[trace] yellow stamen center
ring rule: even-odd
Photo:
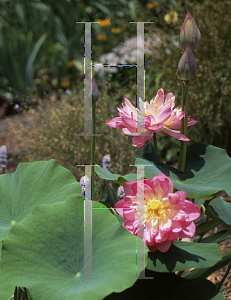
[[[157,210],[158,211],[160,204],[161,203],[157,200],[152,200],[150,204],[149,205],[149,206],[151,210],[155,210],[156,211]]]
[[[145,216],[146,221],[147,221],[153,218],[157,218],[161,217],[165,213],[163,203],[160,201],[156,199],[152,199],[148,204],[146,208],[147,208]]]

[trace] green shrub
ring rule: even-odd
[[[188,10],[190,12],[201,32],[202,37],[201,44],[197,51],[193,51],[197,67],[196,75],[190,80],[189,91],[189,114],[199,122],[189,130],[189,137],[194,141],[203,141],[224,148],[229,151],[231,150],[231,123],[230,119],[231,105],[230,99],[231,95],[231,79],[229,75],[231,63],[231,39],[230,34],[231,20],[228,12],[231,8],[231,1],[220,1],[216,2],[210,1],[205,1],[204,4],[200,4],[196,1],[185,1],[184,6],[178,7],[178,20],[174,27],[177,28],[175,41],[178,41],[181,27]],[[172,92],[176,97],[176,102],[178,106],[180,105],[181,93],[181,85],[176,76],[177,66],[182,53],[179,47],[173,43],[174,37],[167,35],[163,31],[158,34],[162,42],[156,52],[156,56],[147,56],[146,60],[147,88],[147,100],[155,94],[157,89],[163,88],[165,93]]]
[[[55,159],[62,165],[70,169],[79,181],[84,172],[82,167],[75,168],[75,164],[90,164],[90,153],[91,137],[83,136],[76,136],[76,134],[84,134],[84,99],[83,90],[77,92],[69,94],[63,94],[61,101],[55,100],[55,96],[48,102],[41,103],[41,107],[28,111],[30,122],[21,125],[11,122],[10,125],[10,130],[14,137],[12,142],[18,145],[22,152],[21,161],[30,161]],[[95,163],[102,165],[102,157],[110,153],[111,159],[111,169],[113,173],[124,174],[128,172],[136,172],[135,168],[128,165],[134,163],[135,159],[138,155],[139,151],[132,146],[132,137],[124,135],[121,130],[109,127],[105,122],[114,117],[118,116],[117,111],[118,102],[108,95],[113,85],[109,82],[104,82],[100,84],[97,83],[100,93],[100,97],[97,102],[96,111],[96,134],[102,134],[96,138]],[[131,81],[128,87],[123,89],[122,94],[128,98],[135,106],[135,84]],[[119,99],[120,103],[124,99]]]

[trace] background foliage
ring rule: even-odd
[[[92,25],[93,51],[93,62],[98,60],[101,55],[109,52],[121,42],[136,36],[136,25],[128,24],[128,20],[143,21],[153,20],[153,24],[146,24],[144,33],[148,35],[156,34],[161,42],[158,46],[153,39],[153,54],[145,55],[146,66],[145,81],[146,101],[154,98],[158,89],[163,88],[165,93],[173,92],[178,106],[181,98],[181,87],[176,76],[177,65],[182,53],[178,46],[178,38],[180,29],[187,12],[189,10],[202,34],[202,41],[200,47],[194,54],[197,66],[196,74],[190,83],[189,103],[190,101],[189,114],[198,120],[198,124],[190,128],[189,135],[193,142],[202,141],[224,148],[230,153],[231,147],[230,141],[231,125],[229,116],[230,108],[230,37],[229,33],[230,21],[228,12],[231,5],[230,1],[178,1],[171,0],[159,1],[100,1],[60,1],[56,4],[52,1],[19,1],[14,2],[5,0],[0,2],[0,92],[2,99],[8,99],[13,105],[20,104],[19,112],[30,107],[29,113],[31,122],[23,125],[11,122],[10,130],[14,135],[14,141],[21,150],[21,161],[28,161],[55,158],[63,165],[71,169],[76,176],[80,176],[74,167],[75,163],[88,163],[90,158],[89,137],[76,137],[75,134],[83,133],[83,112],[84,78],[83,65],[84,43],[84,25],[75,23],[75,21],[104,21],[99,24]],[[100,98],[97,104],[97,131],[103,135],[97,140],[96,163],[100,164],[104,155],[110,154],[112,158],[112,172],[125,174],[129,165],[138,152],[131,145],[131,137],[123,136],[120,131],[106,126],[105,121],[117,116],[116,107],[122,106],[123,97],[127,97],[135,106],[136,78],[135,68],[119,68],[119,73],[109,74],[104,78],[94,74],[100,93]],[[178,141],[158,134],[159,152],[171,163],[178,159]]]

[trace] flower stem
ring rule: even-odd
[[[225,280],[228,275],[231,268],[231,262],[230,262],[227,269],[225,274],[224,275],[222,279],[217,285],[218,290],[220,290],[220,289],[222,286]]]
[[[156,134],[154,131],[153,138],[153,145],[156,152],[157,152],[157,143]]]
[[[95,100],[94,102],[92,98],[92,132],[91,147],[91,188],[92,200],[94,200],[94,166],[93,168],[94,163],[95,145],[95,114],[96,102]]]
[[[188,126],[187,121],[188,123],[188,83],[187,81],[183,81],[182,88],[182,96],[181,107],[185,114],[185,117],[181,119],[181,133],[187,136],[187,132]],[[187,146],[187,142],[185,141],[181,141],[180,151],[180,155],[178,167],[178,170],[184,172],[185,166],[186,156]]]

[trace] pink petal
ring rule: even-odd
[[[124,124],[124,123],[121,119],[120,117],[115,117],[117,118],[114,118],[106,122],[107,125],[115,128],[119,128],[119,129],[123,128]]]
[[[195,124],[199,122],[192,118],[190,119],[188,119],[188,124],[187,122],[188,126],[196,125]]]
[[[163,127],[164,123],[160,123],[156,124],[153,123],[149,124],[145,124],[145,128],[148,130],[154,132],[152,133],[156,132],[159,132]],[[150,125],[153,124],[155,125]]]
[[[156,236],[155,237],[155,242],[157,243],[161,243],[167,240],[168,234],[161,231],[158,231]]]
[[[201,214],[201,212],[199,206],[196,205],[191,202],[192,201],[185,200],[186,207],[182,210],[187,213],[188,217],[186,219],[187,222],[196,220]]]
[[[160,174],[151,179],[152,185],[153,183],[154,193],[157,187],[160,186],[162,190],[162,196],[165,197],[167,196],[167,194],[172,192],[173,190],[173,184],[171,180],[165,175],[164,174]],[[159,189],[158,190],[159,192]]]
[[[136,120],[128,117],[121,117],[121,118],[125,125],[127,125],[131,127],[136,128],[137,127],[137,123]]]
[[[176,129],[181,129],[181,120],[184,116],[184,114],[182,111],[182,115],[177,117],[172,115],[170,119],[165,122],[165,124],[164,124],[166,128],[173,129],[173,130]]]
[[[168,241],[166,241],[162,243],[154,245],[156,246],[156,247],[159,251],[164,253],[168,251],[172,243],[173,242],[166,240]]]
[[[124,186],[124,191],[126,196],[129,195],[136,196],[137,192],[137,181],[133,181],[129,182],[125,182],[123,188]]]
[[[164,104],[164,93],[163,89],[159,89],[157,92],[157,94],[155,98],[154,97],[154,102],[155,104],[160,106]]]
[[[132,142],[133,146],[137,147],[141,147],[141,146],[143,147],[146,143],[148,141],[153,138],[153,136],[149,134],[148,135],[142,136],[137,136],[133,137]]]
[[[135,112],[136,112],[136,109],[127,98],[124,98],[125,105],[127,106],[130,111]]]
[[[168,240],[174,242],[178,240],[179,233],[178,235],[178,233],[170,232],[168,234]]]
[[[136,218],[136,216],[137,214],[135,209],[124,209],[123,214],[123,218],[125,218],[127,222],[128,221],[132,221],[134,222]]]
[[[125,202],[125,199],[123,199],[119,201],[115,204],[115,209],[120,216],[123,217],[123,208],[125,204],[126,200]]]
[[[186,141],[190,141],[190,139],[189,139],[179,131],[169,129],[165,127],[160,131],[167,135],[171,136],[179,140]]]
[[[139,151],[140,153],[144,147],[146,143],[144,145],[137,147]],[[149,143],[153,143],[153,135],[149,141],[151,142]]]
[[[156,246],[156,245],[149,246],[148,244],[149,251],[152,252],[156,252],[158,250]]]
[[[163,232],[165,233],[170,231],[170,230],[172,226],[172,220],[170,219],[166,219],[168,220],[164,220],[163,222],[160,221],[159,225],[159,229]]]
[[[137,135],[136,130],[136,128],[130,127],[125,127],[127,128],[122,128],[123,133],[127,135],[131,135],[132,136]],[[126,126],[128,126],[127,124]]]
[[[196,228],[194,222],[185,222],[183,226],[182,230],[179,234],[179,238],[185,238],[194,236]]]
[[[129,221],[125,220],[125,223],[124,221],[123,226],[133,234],[135,234],[135,229],[134,222],[133,221]]]
[[[172,223],[172,232],[176,233],[181,231],[182,230],[182,226],[180,222],[174,221]]]
[[[169,93],[166,95],[165,104],[170,104],[171,108],[172,108],[172,110],[175,105],[175,95],[174,97],[173,93]]]
[[[180,198],[178,194],[176,193],[170,193],[168,194],[169,200],[169,201],[172,205],[179,204],[180,200]],[[172,207],[171,208],[172,210]]]
[[[185,191],[178,191],[174,193],[178,195],[179,195],[181,201],[182,201],[186,200],[187,195]]]
[[[157,119],[158,123],[163,123],[170,118],[171,114],[171,109],[170,105],[166,104],[168,105],[164,105],[163,108],[162,107],[160,111],[158,111],[158,115]]]

